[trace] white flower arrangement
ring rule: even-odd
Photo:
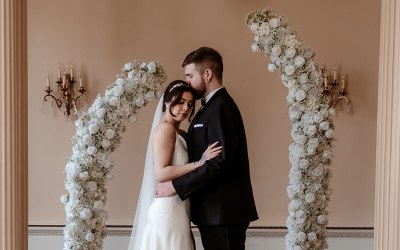
[[[314,53],[307,49],[302,49],[300,40],[297,34],[289,29],[286,20],[281,16],[275,15],[271,9],[260,10],[247,14],[246,23],[251,31],[255,35],[254,42],[251,47],[253,52],[263,52],[270,58],[271,62],[268,66],[268,71],[280,70],[282,82],[290,90],[287,99],[289,110],[289,117],[292,127],[291,135],[294,141],[289,147],[289,159],[292,166],[289,175],[289,183],[287,192],[290,202],[288,207],[289,213],[286,223],[288,230],[285,240],[286,250],[319,249],[324,249],[328,247],[326,237],[326,228],[328,221],[328,214],[327,207],[331,192],[329,186],[329,181],[332,175],[332,171],[330,167],[332,158],[332,147],[334,135],[333,125],[331,117],[334,110],[329,108],[329,98],[322,94],[322,78],[317,66],[313,61]]]
[[[107,88],[104,95],[98,95],[92,106],[86,112],[78,114],[78,118],[75,123],[77,132],[73,138],[72,154],[65,168],[66,177],[65,186],[68,193],[60,198],[65,207],[66,219],[66,225],[64,229],[64,250],[75,249],[102,249],[104,239],[106,235],[106,224],[107,214],[104,209],[107,199],[106,182],[112,179],[111,169],[114,165],[110,155],[120,144],[122,136],[128,122],[132,123],[137,120],[135,115],[139,109],[156,97],[160,97],[159,88],[166,80],[166,76],[163,67],[157,62],[146,63],[137,61],[126,63],[122,69],[122,73],[118,75],[115,82]]]

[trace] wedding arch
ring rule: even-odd
[[[73,138],[72,154],[65,168],[66,177],[65,187],[69,194],[61,196],[61,202],[65,205],[66,223],[64,230],[64,249],[102,249],[104,239],[106,235],[106,224],[107,214],[104,208],[107,198],[106,182],[111,180],[113,163],[110,155],[120,144],[122,135],[126,128],[126,123],[135,123],[137,111],[153,99],[160,96],[159,88],[166,80],[165,70],[158,62],[147,62],[133,61],[124,65],[114,83],[107,88],[104,95],[98,95],[93,104],[86,113],[78,113],[78,118],[75,123],[77,132]]]
[[[314,54],[310,49],[304,48],[298,35],[290,29],[286,20],[281,16],[275,15],[270,8],[249,13],[246,18],[246,23],[251,31],[255,35],[252,47],[252,52],[264,52],[271,62],[268,66],[269,71],[279,70],[283,84],[288,88],[289,92],[286,98],[288,103],[289,111],[289,119],[292,126],[291,133],[293,142],[289,147],[289,158],[291,166],[287,191],[290,202],[288,207],[289,215],[286,221],[288,232],[285,237],[286,249],[291,250],[314,249],[327,249],[326,228],[328,221],[328,214],[327,207],[331,192],[329,186],[329,181],[332,175],[331,165],[332,157],[332,143],[334,136],[332,117],[334,110],[329,107],[329,97],[323,94],[321,73],[318,66],[313,60]]]
[[[332,143],[334,136],[332,119],[333,109],[329,109],[329,98],[322,94],[321,77],[318,66],[313,60],[314,54],[311,50],[302,48],[302,44],[297,34],[289,29],[287,21],[281,16],[275,15],[271,9],[260,10],[247,14],[246,22],[255,37],[252,47],[253,52],[265,52],[272,62],[267,66],[270,71],[279,70],[283,84],[288,88],[289,92],[286,98],[289,106],[289,119],[292,126],[291,135],[294,141],[289,147],[289,158],[291,166],[287,191],[290,201],[288,208],[289,214],[286,222],[288,232],[285,238],[286,248],[291,250],[312,249],[327,249],[326,230],[328,219],[327,205],[330,198],[329,180],[332,175],[331,165],[332,157]],[[159,88],[167,79],[161,63],[133,61],[125,64],[114,83],[107,88],[104,95],[99,95],[87,112],[79,113],[76,122],[76,133],[73,138],[72,154],[65,167],[65,187],[68,193],[60,198],[65,207],[66,223],[64,230],[64,249],[102,249],[106,231],[107,214],[104,208],[107,200],[106,182],[112,179],[111,171],[113,164],[110,154],[119,146],[127,123],[135,123],[137,111],[153,99],[160,96]]]

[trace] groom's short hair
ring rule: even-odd
[[[187,55],[182,64],[182,68],[189,64],[194,63],[196,66],[196,70],[200,72],[201,74],[205,72],[206,69],[211,69],[216,78],[222,83],[223,63],[222,57],[219,53],[219,52],[212,48],[206,47],[200,47],[200,48],[194,51],[193,51]]]

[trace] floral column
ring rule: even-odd
[[[28,212],[27,167],[28,167],[27,158],[27,73],[26,0],[1,0],[0,7],[0,22],[1,42],[0,55],[1,59],[0,64],[0,164],[0,250],[23,250],[28,249],[28,239],[27,235],[28,225]]]
[[[400,0],[382,0],[381,9],[380,65],[379,76],[378,110],[377,125],[377,136],[375,204],[375,233],[374,250],[400,249],[400,200],[399,196],[400,172],[400,63],[400,19]]]

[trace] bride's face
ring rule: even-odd
[[[192,111],[195,102],[192,93],[188,92],[183,92],[182,97],[177,104],[172,107],[171,108],[171,113],[175,116],[171,116],[175,121],[180,122],[188,118],[188,117]]]

